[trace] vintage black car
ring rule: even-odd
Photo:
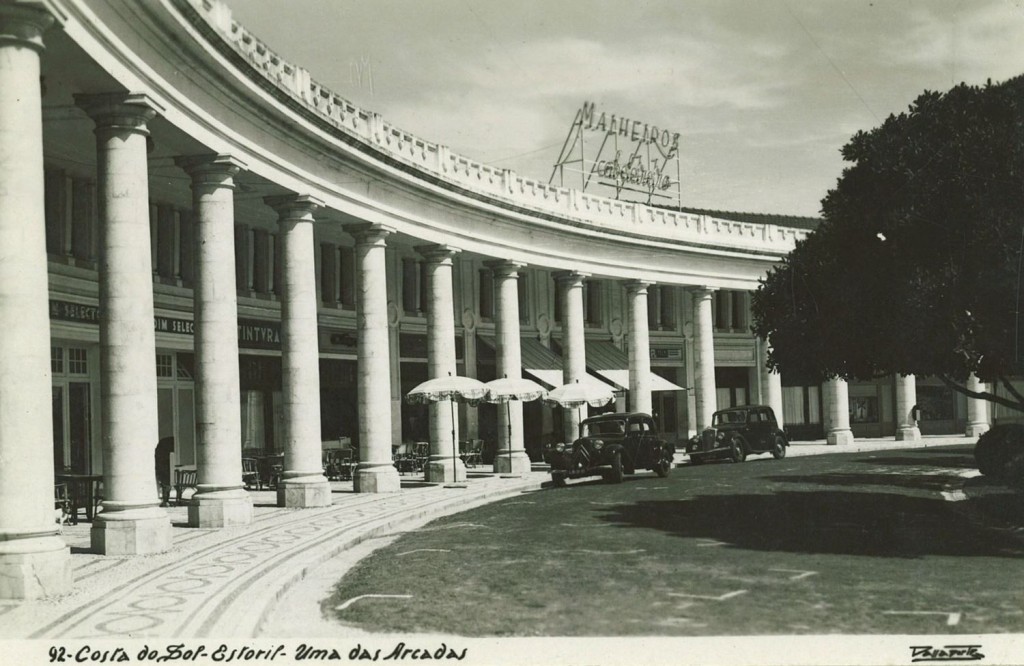
[[[624,474],[632,474],[638,469],[648,469],[663,477],[668,475],[673,462],[674,446],[661,438],[650,415],[636,412],[606,414],[585,419],[580,425],[580,437],[570,445],[559,443],[546,445],[544,458],[551,466],[552,481],[557,485],[563,485],[566,479],[595,475],[601,475],[607,482],[618,483],[622,481]]]
[[[743,462],[748,454],[770,452],[777,459],[784,458],[789,443],[786,435],[779,427],[773,410],[769,406],[749,405],[735,407],[718,411],[713,414],[711,426],[688,441],[687,452],[690,462],[694,465],[717,459],[726,459],[735,462]]]

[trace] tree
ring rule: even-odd
[[[868,380],[893,374],[934,376],[959,393],[1024,411],[1024,397],[1010,384],[1009,376],[1024,374],[1024,283],[1024,75],[1002,83],[979,86],[960,85],[944,93],[924,91],[905,113],[890,116],[877,128],[856,133],[841,151],[849,165],[822,202],[823,222],[763,279],[752,300],[754,332],[772,342],[768,366],[811,382],[833,377]],[[970,391],[965,384],[971,372],[985,382],[998,382],[1009,396]]]

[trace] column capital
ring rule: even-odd
[[[581,286],[586,279],[591,277],[591,273],[584,272],[573,270],[557,271],[552,274],[553,279],[560,285],[572,287]]]
[[[708,286],[693,286],[687,288],[695,298],[710,298],[712,294],[718,290],[717,288]]]
[[[527,266],[526,262],[522,262],[511,260],[501,259],[484,261],[485,266],[491,269],[494,274],[499,277],[514,278],[518,278],[519,271]]]
[[[450,265],[454,256],[462,252],[460,248],[445,244],[437,244],[433,245],[425,245],[414,247],[415,251],[425,258],[428,262],[446,265]]]
[[[147,93],[119,93],[81,94],[74,95],[75,102],[81,108],[95,121],[98,130],[112,129],[132,132],[148,135],[147,123],[165,110]]]
[[[356,241],[356,245],[375,245],[384,246],[388,237],[396,232],[394,228],[383,224],[368,222],[343,225],[344,231],[353,237]]]
[[[234,187],[232,180],[237,174],[247,168],[247,164],[230,154],[210,154],[179,156],[174,158],[175,164],[191,176],[194,185],[210,185],[222,187]]]
[[[43,5],[18,4],[0,4],[0,45],[13,45],[31,48],[41,53],[44,49],[42,35],[54,22],[54,17]]]
[[[652,281],[642,280],[631,280],[623,283],[624,286],[630,294],[647,294],[647,288],[657,283]]]
[[[281,221],[291,219],[312,220],[312,215],[326,203],[315,196],[302,194],[290,194],[288,195],[277,195],[264,197],[264,202],[278,213]]]

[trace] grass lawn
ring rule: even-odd
[[[752,634],[989,632],[1024,631],[1024,554],[1019,543],[981,530],[950,511],[930,487],[904,488],[906,476],[806,475],[791,474],[796,466],[750,463],[743,465],[676,469],[668,480],[642,473],[617,486],[589,480],[563,489],[537,491],[435,521],[366,557],[340,581],[322,607],[325,614],[341,622],[377,632],[435,632],[468,636],[748,635]],[[963,615],[959,625],[947,627],[944,611]],[[411,595],[407,598],[368,597],[337,608],[360,595]]]

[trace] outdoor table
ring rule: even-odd
[[[60,473],[56,475],[57,482],[66,484],[71,505],[70,512],[73,520],[77,520],[78,508],[84,508],[86,513],[86,519],[91,521],[94,514],[95,503],[99,495],[98,490],[103,478],[101,474],[67,473]]]

